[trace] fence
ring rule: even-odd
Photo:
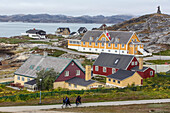
[[[115,91],[121,92],[125,92],[128,89],[134,91],[141,90],[149,86],[137,86],[135,87],[130,87],[122,88],[118,88],[102,89],[103,88],[99,89],[86,90],[82,90],[66,91],[57,91],[47,92],[43,92],[41,93],[42,97],[49,96],[53,96],[65,94],[69,95],[72,94],[81,94],[93,92],[94,93],[107,93]],[[31,94],[22,94],[10,96],[6,96],[0,97],[0,100],[5,99],[3,100],[11,99],[9,100],[14,100],[18,98],[21,100],[27,100],[33,98],[39,98],[39,95],[41,94],[37,93],[33,93]],[[158,88],[162,86],[160,85],[159,85],[153,84],[155,85],[151,85],[151,87],[158,87]],[[166,88],[170,89],[170,86],[166,86]]]

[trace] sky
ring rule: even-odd
[[[0,0],[0,15],[4,15],[23,14],[52,14],[54,15],[61,14],[69,16],[77,16],[88,15],[92,16],[101,15],[107,16],[124,14],[133,15],[142,15],[146,14],[155,13],[157,10],[157,6],[161,5],[161,11],[166,14],[170,14],[170,0]]]

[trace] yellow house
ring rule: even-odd
[[[139,39],[136,33],[135,32],[123,31],[107,31],[97,30],[93,30],[91,31],[87,31],[84,36],[83,36],[81,40],[75,40],[69,39],[68,42],[68,48],[75,49],[76,49],[79,51],[90,52],[99,53],[103,52],[119,54],[123,54],[138,55],[144,56],[151,55],[151,53],[147,53],[144,49],[144,45]]]
[[[137,86],[138,84],[139,86],[142,85],[142,81],[143,79],[137,72],[125,70],[119,69],[117,72],[111,75],[107,76],[106,82],[106,86],[107,85],[114,87],[119,87],[121,88],[129,86],[127,85],[131,85],[133,84]]]

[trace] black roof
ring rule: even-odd
[[[36,80],[35,79],[24,83],[25,84],[32,85],[36,84]]]
[[[131,76],[135,73],[134,71],[124,70],[120,69],[115,73],[107,76],[108,78],[112,78],[118,80],[123,80]]]
[[[97,66],[108,67],[122,69],[126,69],[131,61],[134,57],[135,56],[129,55],[125,55],[115,54],[105,53],[101,53],[93,65]]]
[[[60,27],[56,30],[60,30],[60,32],[63,32],[66,28],[70,33],[70,29],[67,27]]]
[[[76,77],[74,77],[66,81],[65,82],[78,85],[83,86],[87,86],[91,84],[97,82],[93,80],[89,80],[87,81],[84,79]]]
[[[76,34],[76,32],[72,32],[72,33],[69,34],[72,35]]]
[[[150,67],[142,67],[144,68],[140,70],[139,67],[140,66],[136,66],[134,67],[130,70],[135,71],[141,71],[142,72],[149,68]]]
[[[84,30],[86,30],[82,33],[84,33],[88,30],[84,27],[80,27],[78,30],[79,33]]]
[[[41,30],[33,29],[29,29],[31,30],[27,30],[26,33],[39,34],[45,35],[47,33],[45,31]]]

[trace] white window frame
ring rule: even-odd
[[[114,68],[112,68],[112,73],[113,75],[116,71],[116,69]]]
[[[153,76],[153,71],[150,71],[150,76]]]
[[[18,75],[17,80],[20,80],[20,76],[19,77]]]
[[[95,46],[98,46],[98,44],[99,43],[95,42]]]
[[[99,67],[97,66],[95,66],[95,71],[99,71]]]
[[[91,42],[89,42],[89,46],[91,46]]]
[[[131,65],[134,66],[134,62],[132,62]]]
[[[111,47],[111,45],[112,44],[108,43],[108,47]]]
[[[77,76],[80,75],[80,70],[76,70],[76,74]]]
[[[104,47],[104,42],[102,42],[102,47]]]
[[[69,76],[69,71],[65,71],[65,77]]]
[[[103,72],[107,72],[107,68],[105,67],[103,67]]]
[[[22,81],[25,81],[25,79],[26,78],[22,77]]]
[[[115,44],[115,48],[117,48],[117,44]]]
[[[122,48],[126,47],[125,46],[125,44],[122,44]]]
[[[136,66],[138,64],[136,60],[135,63]]]

